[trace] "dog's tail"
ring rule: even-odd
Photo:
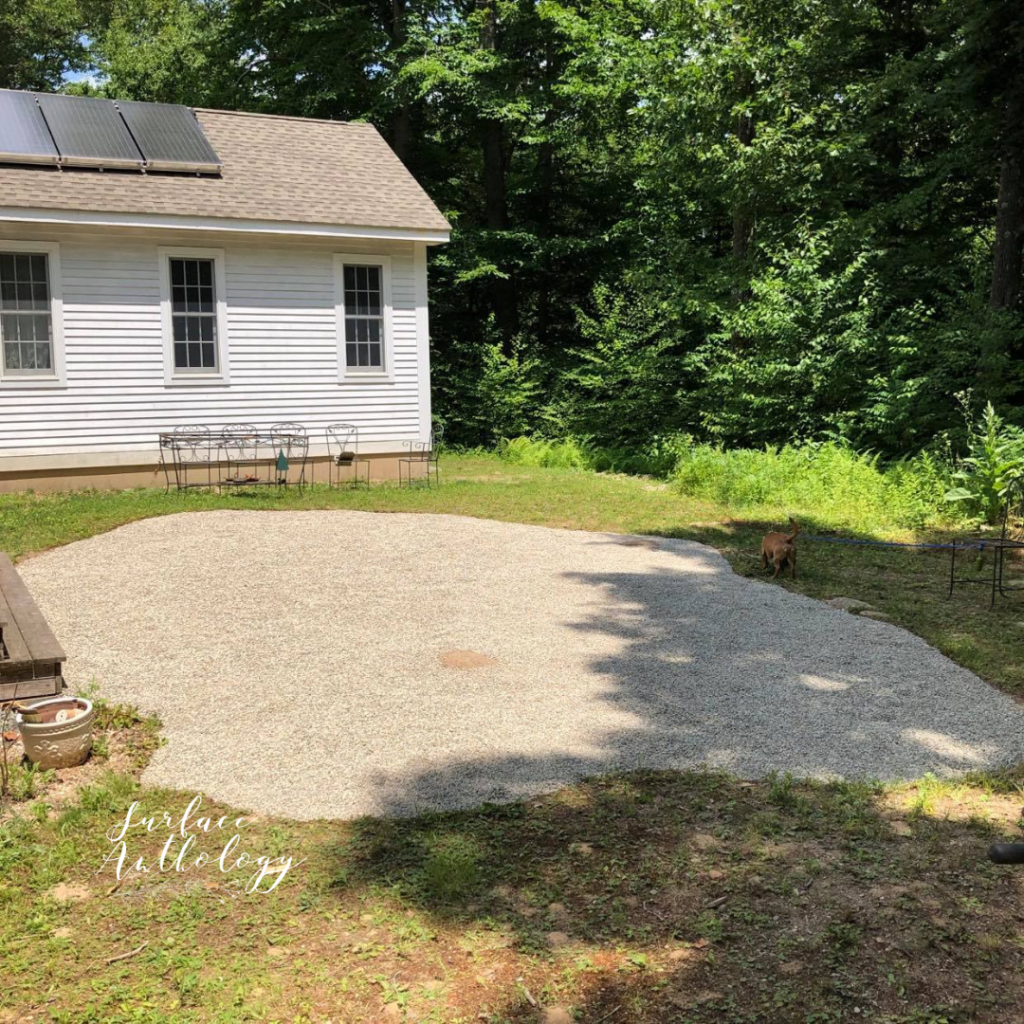
[[[789,542],[793,541],[800,531],[800,528],[797,522],[791,517],[790,517],[789,521],[792,531],[787,538]]]

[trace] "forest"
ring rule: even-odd
[[[374,123],[449,218],[453,241],[431,252],[434,405],[452,443],[487,447],[518,436],[581,438],[608,450],[651,455],[680,437],[725,448],[831,441],[890,460],[957,442],[965,420],[989,403],[1008,424],[1020,422],[1024,218],[1024,7],[1011,0],[255,0],[0,0],[0,87],[101,93],[116,97]]]

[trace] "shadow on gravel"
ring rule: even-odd
[[[609,683],[603,698],[637,723],[636,727],[592,736],[597,753],[583,757],[560,754],[556,735],[547,756],[500,755],[476,760],[451,759],[409,775],[382,776],[376,781],[383,814],[408,815],[438,807],[468,807],[523,798],[583,777],[618,770],[709,765],[746,778],[760,778],[773,769],[803,777],[907,779],[987,768],[1024,759],[1024,710],[902,629],[835,610],[817,601],[736,576],[717,553],[680,545],[681,570],[566,574],[594,592],[593,613],[569,626],[582,633],[598,633],[618,641],[617,652],[592,662],[590,668]],[[670,544],[641,538],[594,539],[598,544]]]

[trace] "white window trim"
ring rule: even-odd
[[[160,266],[160,290],[161,316],[164,356],[165,385],[192,385],[229,384],[226,284],[223,249],[182,247],[158,247],[158,258]],[[216,344],[217,368],[215,372],[180,371],[175,369],[174,358],[173,324],[171,302],[170,259],[175,257],[213,259],[216,296]]]
[[[391,257],[349,252],[336,252],[334,256],[334,276],[339,382],[345,384],[372,383],[389,383],[394,381],[394,361]],[[345,265],[377,266],[381,267],[384,335],[382,344],[383,370],[363,370],[348,367],[345,343],[344,270]]]
[[[52,346],[53,373],[49,375],[36,374],[26,375],[4,373],[2,356],[0,358],[0,389],[25,388],[67,387],[64,343],[62,286],[59,242],[0,240],[0,252],[29,253],[45,253],[48,257]]]

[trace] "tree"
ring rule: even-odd
[[[0,0],[0,88],[51,91],[57,89],[67,73],[85,70],[88,64],[88,55],[83,35],[88,15],[79,0]]]

